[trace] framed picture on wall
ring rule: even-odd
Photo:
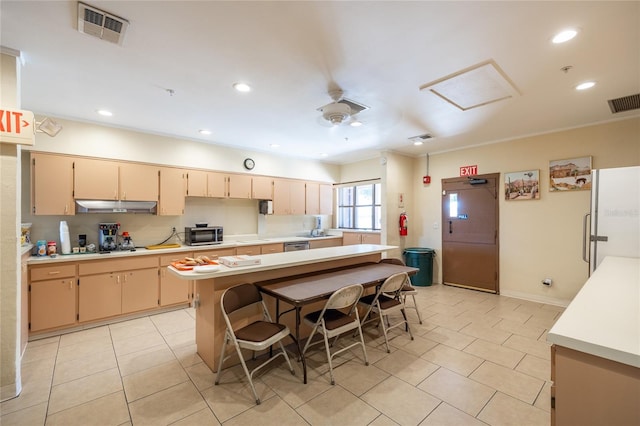
[[[539,181],[539,170],[529,170],[525,171],[504,173],[505,200],[509,201],[520,200],[540,200]]]
[[[591,180],[592,156],[560,160],[552,160],[549,164],[549,191],[564,191],[587,190],[591,190]]]

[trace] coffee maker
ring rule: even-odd
[[[112,251],[117,250],[117,239],[118,231],[120,227],[120,223],[99,223],[99,251]]]

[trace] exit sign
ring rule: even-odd
[[[478,174],[478,166],[476,165],[472,165],[468,166],[464,166],[460,167],[460,176],[473,176]]]
[[[6,109],[0,109],[0,143],[6,143],[28,145],[33,145],[35,133],[34,124],[34,114],[30,111]]]

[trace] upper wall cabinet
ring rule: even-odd
[[[233,174],[228,176],[228,194],[229,198],[241,198],[250,199],[252,192],[252,179],[250,175]]]
[[[273,179],[269,177],[260,176],[256,176],[252,178],[252,198],[262,200],[273,200]]]
[[[31,206],[32,214],[37,215],[75,215],[75,207],[73,197],[73,166],[74,158],[69,156],[38,153],[31,153]]]
[[[158,201],[158,167],[153,166],[85,158],[76,158],[74,166],[74,198],[79,199],[148,201]]]
[[[333,207],[334,203],[333,198],[333,188],[331,184],[319,184],[319,198],[320,196],[319,206],[320,214],[325,215],[333,215]]]
[[[305,183],[306,182],[282,179],[274,179],[273,192],[273,200],[274,214],[279,215],[305,215],[305,200],[306,192]]]
[[[305,210],[307,215],[316,215],[320,214],[320,197],[319,184],[317,183],[307,182],[305,186],[306,186],[306,193]]]
[[[176,215],[183,215],[185,208],[186,182],[186,171],[181,169],[164,167],[160,168],[160,181],[158,215],[163,215],[167,216]]]

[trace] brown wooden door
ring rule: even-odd
[[[498,207],[498,184],[499,174],[476,175],[472,178],[463,177],[442,180],[443,193],[442,208],[442,242],[443,246],[442,263],[444,284],[466,287],[490,292],[499,293]]]

